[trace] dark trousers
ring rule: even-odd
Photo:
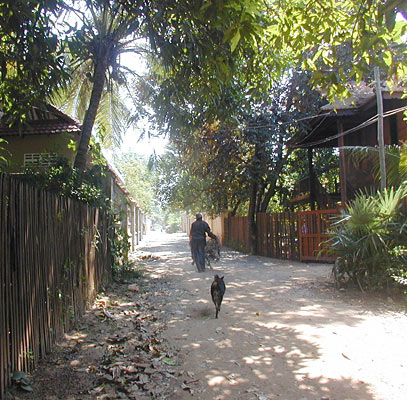
[[[191,244],[191,249],[193,257],[194,260],[197,267],[198,271],[204,271],[205,269],[205,250],[206,240],[204,239],[192,239]]]

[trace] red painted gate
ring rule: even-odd
[[[298,230],[300,249],[300,261],[319,261],[334,262],[336,257],[331,255],[326,254],[326,250],[324,248],[324,243],[330,236],[329,231],[332,224],[336,222],[339,214],[339,209],[329,209],[327,210],[303,211],[298,213]]]

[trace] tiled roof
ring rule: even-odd
[[[10,128],[5,123],[0,125],[0,137],[27,135],[46,135],[57,134],[65,132],[80,133],[81,128],[80,124],[70,117],[54,107],[48,104],[45,111],[37,108],[33,108],[30,113],[27,124],[23,126],[14,126]]]

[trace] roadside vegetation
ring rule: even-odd
[[[373,67],[380,67],[382,80],[402,82],[407,73],[405,33],[407,29],[405,0],[384,1],[344,0],[339,2],[306,0],[290,1],[229,0],[224,2],[198,1],[167,1],[131,2],[110,0],[20,0],[0,5],[0,85],[2,122],[10,126],[25,124],[31,107],[43,107],[45,103],[52,102],[81,122],[81,133],[73,166],[61,166],[42,177],[30,176],[49,188],[60,180],[60,191],[92,203],[103,203],[103,193],[94,181],[102,171],[85,172],[85,163],[91,142],[117,150],[125,130],[139,121],[148,120],[154,132],[168,136],[170,146],[167,153],[152,162],[127,154],[116,158],[134,198],[149,214],[157,226],[167,226],[174,231],[181,211],[229,212],[233,215],[249,215],[252,237],[256,231],[256,212],[289,210],[296,182],[306,174],[307,157],[304,149],[290,149],[289,142],[327,100],[349,95],[347,84],[371,79]],[[338,153],[331,149],[319,149],[314,154],[315,173],[319,184],[327,190],[338,183]],[[371,197],[361,196],[346,212],[356,214],[358,207],[379,207]],[[122,61],[129,54],[146,59],[147,67],[144,72]],[[402,190],[395,186],[378,196],[387,199]],[[7,157],[0,144],[0,168],[4,167]],[[341,256],[347,266],[352,256]],[[117,244],[126,238],[119,234],[116,238]],[[392,252],[399,245],[386,244]],[[364,287],[359,273],[354,278]],[[391,224],[382,229],[389,230],[395,225]]]
[[[389,187],[384,190],[374,193],[360,192],[354,200],[348,203],[342,211],[340,219],[335,225],[332,237],[327,243],[330,252],[338,257],[333,269],[333,273],[336,285],[341,286],[357,285],[362,291],[369,289],[390,289],[395,288],[407,294],[407,175],[406,166],[407,148],[404,143],[402,146],[389,146],[386,153],[388,162],[387,175]],[[356,159],[371,158],[378,158],[377,149],[373,148],[350,149]]]

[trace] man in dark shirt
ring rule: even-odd
[[[192,223],[190,231],[190,241],[192,256],[195,263],[199,272],[205,272],[205,252],[206,238],[206,234],[212,238],[216,240],[218,238],[211,231],[209,226],[206,222],[202,220],[202,216],[199,212],[196,216],[196,221]]]

